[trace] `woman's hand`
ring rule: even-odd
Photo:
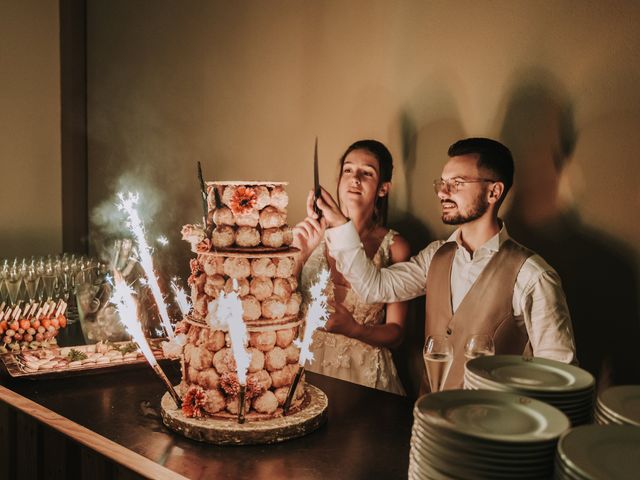
[[[331,300],[327,302],[329,307],[333,311],[325,325],[325,330],[332,333],[341,334],[348,337],[354,338],[358,338],[358,334],[362,326],[356,322],[352,315],[344,305]]]
[[[349,220],[343,213],[337,203],[325,189],[321,187],[321,196],[317,199],[316,204],[322,212],[323,220],[325,220],[327,227],[331,228],[336,227],[348,222]],[[313,210],[313,191],[311,197],[307,203],[307,214],[313,218],[317,218],[317,214]]]

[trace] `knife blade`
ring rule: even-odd
[[[320,219],[322,215],[322,211],[316,204],[317,200],[321,195],[321,191],[319,179],[318,154],[318,140],[317,136],[315,141],[314,156],[314,202],[313,206],[314,212],[318,215],[318,219]]]

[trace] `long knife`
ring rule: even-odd
[[[318,219],[320,219],[322,215],[321,209],[316,204],[317,200],[321,195],[321,190],[319,180],[318,154],[318,140],[317,136],[315,141],[314,158],[314,202],[313,206],[314,212],[318,215]]]
[[[202,172],[201,164],[198,160],[197,165],[197,170],[200,189],[201,193],[201,197],[203,212],[203,225],[205,229],[208,227],[208,209],[207,194]]]

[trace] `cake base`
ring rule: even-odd
[[[181,410],[177,408],[169,393],[165,393],[161,401],[161,413],[164,424],[169,428],[193,440],[220,445],[238,445],[271,444],[302,436],[314,431],[326,422],[328,415],[328,398],[320,389],[305,383],[306,397],[302,408],[298,411],[286,416],[240,424],[235,420],[226,420],[210,418],[191,418],[184,416]]]

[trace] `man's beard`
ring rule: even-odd
[[[483,195],[479,195],[471,206],[469,211],[465,214],[459,211],[455,214],[451,214],[443,213],[441,218],[443,223],[449,225],[459,225],[473,221],[481,217],[488,210],[489,204]]]

